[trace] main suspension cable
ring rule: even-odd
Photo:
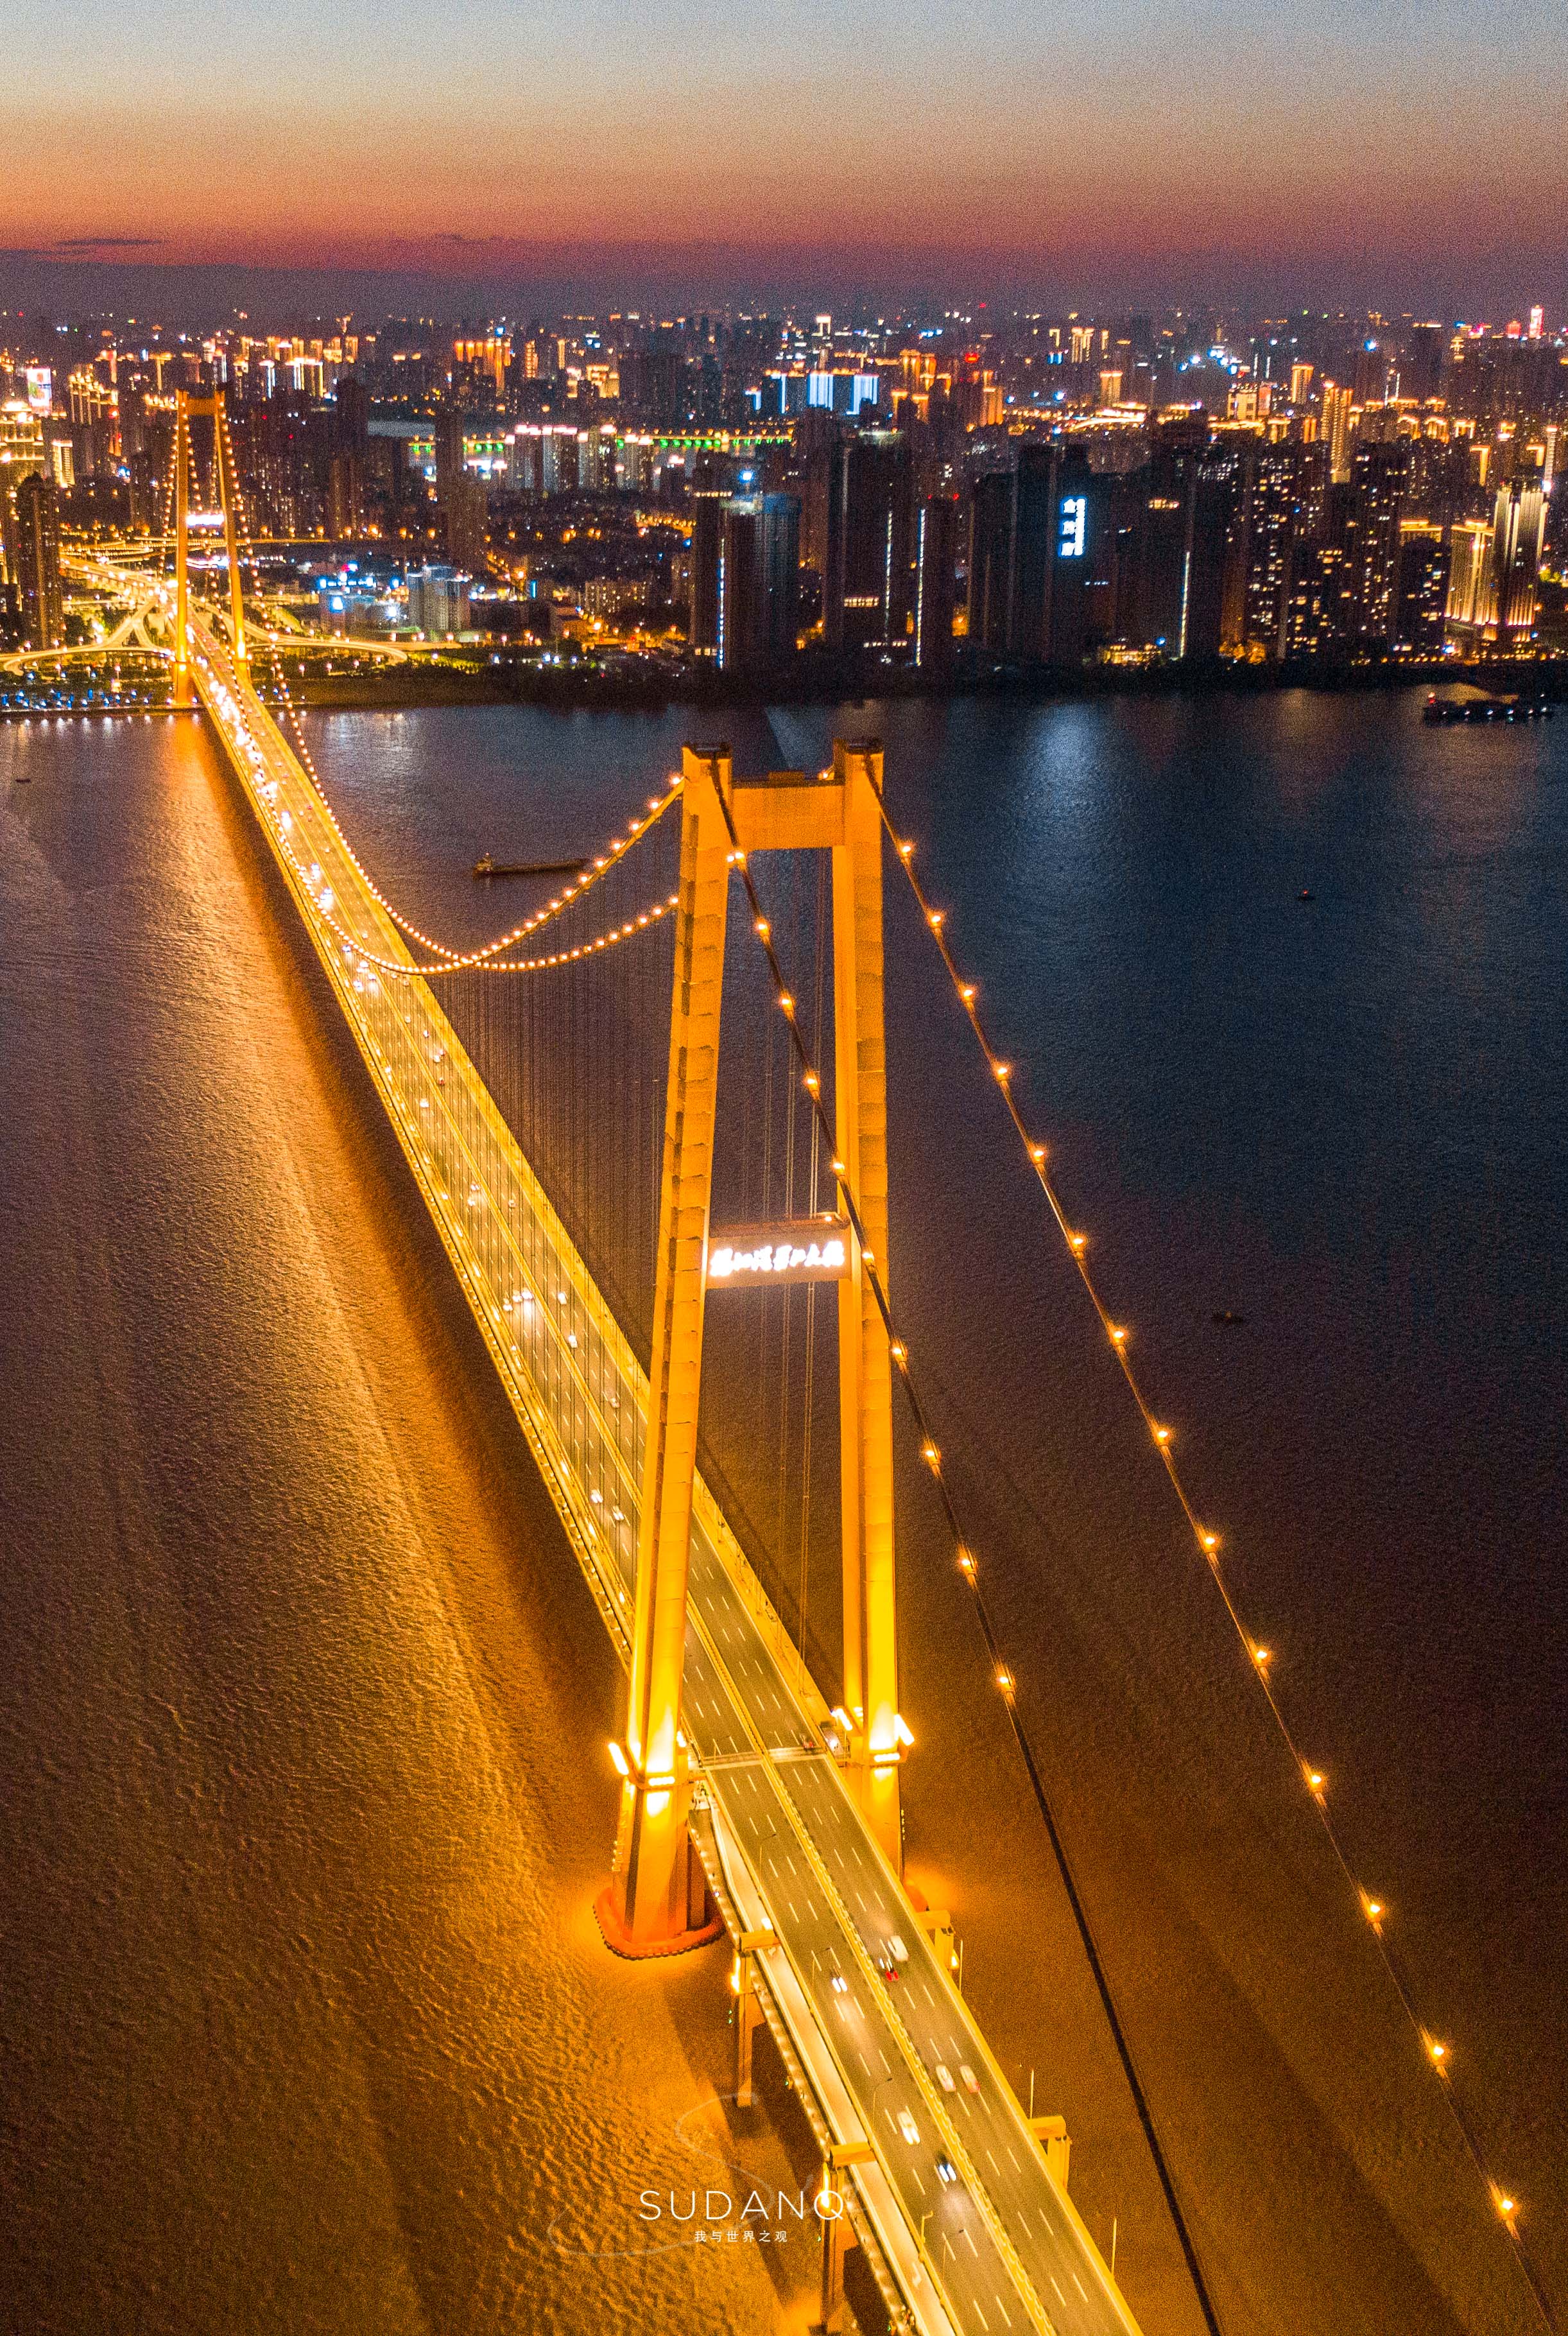
[[[614,836],[593,859],[587,871],[529,918],[477,948],[453,949],[416,926],[374,882],[346,834],[328,796],[305,736],[301,717],[289,690],[279,646],[269,642],[273,675],[298,753],[335,835],[367,892],[404,935],[456,970],[482,967],[569,911],[656,826],[681,793],[682,775],[672,774],[665,794],[648,797],[646,812],[632,818],[624,834]],[[261,598],[261,578],[238,476],[226,404],[218,400],[216,428],[222,430],[224,466],[234,497],[236,534],[243,560],[249,566],[258,605]],[[570,961],[566,954],[505,969],[541,969],[544,964]],[[404,968],[386,959],[385,970],[432,974],[439,968]]]

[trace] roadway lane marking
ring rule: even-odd
[[[1084,2288],[1081,2281],[1075,2272],[1073,2275],[1075,2283],[1078,2288],[1081,2296],[1086,2302],[1089,2299],[1086,2292]]]
[[[970,2230],[966,2224],[963,2231],[963,2234],[978,2261],[979,2251]]]
[[[1053,2274],[1051,2278],[1051,2283],[1060,2302],[1065,2305],[1067,2300]]]

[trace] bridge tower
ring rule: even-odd
[[[851,1767],[856,1792],[895,1871],[902,1867],[898,1766],[905,1733],[898,1713],[891,1361],[888,1336],[865,1264],[874,1260],[885,1281],[888,1217],[880,745],[837,742],[832,773],[813,781],[790,772],[762,782],[735,781],[727,746],[685,749],[682,842],[652,1351],[622,1797],[612,1881],[598,1910],[608,1939],[623,1952],[667,1952],[704,1937],[702,1877],[687,1841],[689,1780],[680,1716],[713,1170],[728,888],[737,852],[830,850],[833,875],[837,1161],[863,1228],[865,1249],[850,1234],[848,1275],[838,1283],[845,1710],[852,1716]]]
[[[173,465],[176,589],[175,658],[172,703],[179,707],[192,704],[190,657],[189,599],[189,536],[193,516],[190,500],[196,467],[190,422],[195,417],[210,417],[213,427],[212,481],[223,525],[235,657],[241,669],[247,658],[237,526],[239,491],[222,391],[217,388],[206,395],[177,391]]]

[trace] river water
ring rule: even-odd
[[[629,2259],[627,2195],[687,2185],[685,2113],[724,2088],[717,1980],[695,1963],[659,1977],[608,1965],[587,1917],[611,1820],[601,1757],[618,1684],[595,1621],[362,1085],[194,725],[0,728],[5,1661],[0,1672],[7,2185],[0,2266],[18,2327],[751,2328],[803,2322],[812,2267],[800,2247]],[[737,763],[817,766],[836,734],[884,739],[890,796],[1454,2082],[1558,2295],[1568,2292],[1568,727],[1428,731],[1412,696],[862,707],[737,719]],[[911,910],[889,892],[891,1282],[985,1567],[1021,1701],[1227,2330],[1322,2336],[1525,2329],[1529,2302],[1440,2095],[1177,1511]],[[910,1867],[959,1926],[966,1986],[1019,2090],[1068,2115],[1075,2195],[1150,2332],[1196,2326],[1182,2268],[939,1521],[908,1465],[900,1484]],[[687,725],[667,717],[554,716],[511,708],[315,717],[324,779],[385,889],[441,932],[500,920],[473,860],[551,859],[596,844],[678,757]],[[772,2181],[803,2164],[786,2104],[739,2145]]]

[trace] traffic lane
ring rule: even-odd
[[[806,1735],[815,1743],[809,1720],[792,1694],[747,1606],[703,1528],[693,1524],[689,1589],[706,1616],[719,1654],[736,1686],[745,1694],[753,1722],[764,1744],[797,1746]]]
[[[823,1896],[773,1791],[809,1777],[813,1786],[791,1797],[820,1854],[838,1866],[841,1886],[872,1956],[888,1956],[888,1940],[896,1933],[905,1944],[911,1989],[930,2015],[953,2020],[950,2000],[935,1982],[933,1961],[875,1844],[867,1836],[825,1753],[797,1757],[806,1722],[782,1686],[772,1657],[728,1577],[710,1549],[694,1549],[694,1582],[734,1681],[755,1718],[774,1713],[789,1758],[766,1764],[774,1773],[765,1789],[763,1765],[726,1771],[720,1786],[735,1836],[767,1888],[780,1937],[786,1938],[820,2015],[830,2021],[852,1999],[880,2058],[874,2068],[867,2043],[845,2039],[860,2067],[840,2064],[867,2117],[888,2142],[888,2163],[917,2228],[928,2221],[945,2245],[967,2246],[974,2265],[955,2255],[959,2292],[1000,2318],[1007,2327],[1025,2305],[962,2181],[942,2182],[936,2162],[947,2156],[920,2086],[880,2006],[862,2000],[862,1976],[836,1911]],[[900,2120],[906,2113],[920,2140],[911,2146]],[[842,1994],[830,1983],[835,1968],[849,1984]],[[968,2049],[952,2049],[954,2063],[969,2058]],[[813,1816],[831,1820],[820,1837]],[[965,2215],[958,2206],[960,2196],[974,2210]]]
[[[895,1932],[905,1941],[910,1961],[900,1968],[899,2012],[933,2076],[940,2061],[955,2078],[955,2090],[943,2097],[1041,2300],[1078,2336],[1124,2336],[1125,2322],[1101,2283],[1077,2231],[1063,2213],[1039,2153],[1014,2104],[1000,2093],[984,2063],[974,2070],[981,2091],[974,2096],[958,2078],[959,2067],[969,2059],[970,2047],[956,2009],[937,1971],[935,1957],[881,1862],[855,1856],[865,1839],[840,1777],[827,1762],[799,1762],[780,1768],[779,1782],[790,1793],[831,1868],[837,1860],[852,1884],[839,1883],[852,1909],[864,1917],[862,1934],[873,1953]]]
[[[765,1893],[775,1931],[785,1944],[868,2131],[874,2132],[906,2216],[922,2240],[954,2315],[963,2327],[981,2331],[1027,2327],[1026,2310],[962,2181],[944,2183],[936,2168],[943,2151],[918,2085],[878,2004],[872,2001],[838,1920],[798,1853],[798,1843],[777,1803],[765,1763],[755,1761],[722,1770],[710,1783],[720,1797],[726,1817]],[[832,1985],[835,1971],[846,1982],[842,1993]],[[906,2116],[917,2138],[911,2143],[901,2122]]]

